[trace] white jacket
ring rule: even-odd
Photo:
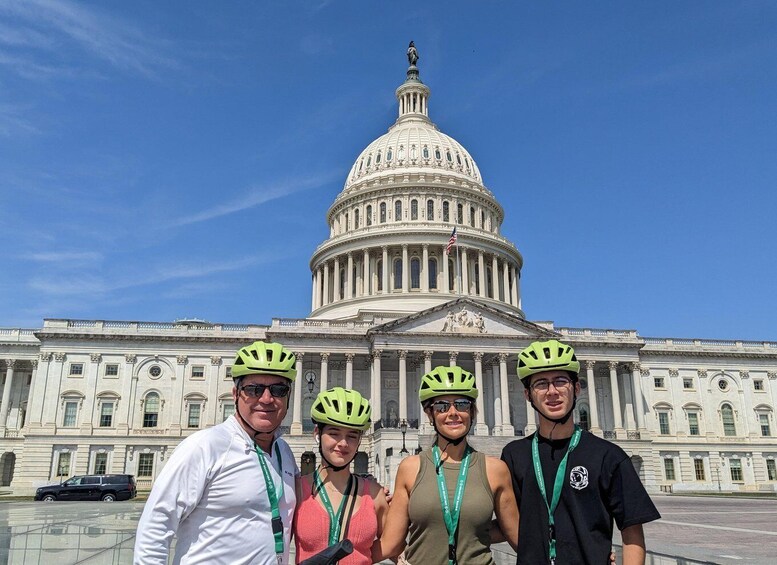
[[[173,535],[177,536],[173,564],[277,565],[271,528],[271,509],[261,467],[252,441],[234,415],[221,424],[194,434],[181,442],[156,480],[139,522],[134,551],[135,565],[166,564]],[[281,564],[288,565],[291,528],[295,502],[295,477],[299,472],[291,450],[284,440],[276,438],[271,455],[259,450],[267,462],[278,492],[282,473],[283,497],[280,501],[280,512],[284,527],[284,553]],[[278,469],[276,450],[281,451],[283,470]]]

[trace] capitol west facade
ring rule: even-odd
[[[0,329],[0,371],[4,377],[0,407],[0,490],[30,495],[37,486],[85,473],[133,473],[141,489],[149,488],[179,441],[198,430],[219,423],[234,413],[230,367],[237,347],[256,340],[279,341],[297,353],[298,374],[284,427],[285,436],[304,470],[316,463],[308,409],[318,391],[335,385],[356,388],[372,401],[374,429],[364,437],[355,467],[390,485],[400,458],[431,441],[416,395],[421,375],[437,365],[458,364],[475,375],[480,393],[472,444],[497,456],[505,443],[536,430],[534,411],[525,400],[516,372],[517,352],[536,339],[557,338],[573,345],[581,362],[582,393],[575,410],[576,421],[598,435],[614,440],[629,454],[644,483],[651,491],[777,491],[777,442],[773,412],[777,395],[777,342],[649,338],[630,330],[556,327],[553,323],[527,321],[521,309],[520,277],[524,259],[514,244],[499,234],[505,215],[468,151],[429,120],[429,90],[412,64],[397,92],[398,118],[386,134],[373,141],[357,158],[326,217],[331,235],[311,255],[311,314],[305,319],[274,318],[269,325],[214,324],[195,319],[172,323],[46,319],[40,329]],[[450,255],[445,251],[454,226],[458,240]]]

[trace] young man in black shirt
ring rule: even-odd
[[[532,343],[519,354],[518,372],[525,388],[525,395],[539,415],[539,430],[530,437],[512,442],[503,449],[502,458],[510,468],[520,513],[517,565],[578,565],[602,565],[609,563],[614,520],[621,532],[624,565],[645,565],[645,544],[642,524],[661,517],[642,484],[628,456],[619,446],[577,428],[571,416],[580,390],[578,379],[580,366],[571,347],[555,340]]]

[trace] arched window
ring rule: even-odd
[[[383,262],[380,258],[376,263],[377,285],[377,291],[382,293],[383,289]]]
[[[437,262],[436,258],[429,258],[428,265],[428,283],[429,289],[437,289]]]
[[[357,267],[354,263],[353,269],[351,275],[351,296],[354,297],[356,296],[357,282]]]
[[[143,428],[154,428],[158,426],[158,418],[160,406],[160,398],[158,394],[154,392],[149,392],[144,399],[143,408],[144,412],[143,417]]]
[[[397,155],[399,161],[400,161],[404,160],[405,156],[405,151],[404,146],[400,146]]]
[[[346,232],[350,230],[350,214],[346,213],[345,216],[345,230]]]
[[[584,430],[588,431],[590,426],[588,412],[586,408],[581,406],[578,411],[579,419],[578,417],[580,427]]]
[[[394,263],[394,282],[393,289],[402,289],[402,259],[396,259]]]
[[[457,152],[456,156],[456,160],[458,164],[459,167],[463,166],[462,165],[462,163],[460,155]]]
[[[485,211],[481,211],[481,221],[480,225],[481,229],[486,229],[486,218]]]
[[[393,152],[391,148],[388,148],[386,152],[386,162],[389,163],[392,161],[393,157]]]
[[[384,202],[380,203],[380,223],[385,223],[386,221],[386,204],[387,203]]]
[[[475,294],[480,294],[480,275],[479,264],[476,262],[474,266],[474,276],[475,290]]]
[[[427,202],[426,219],[431,222],[434,218],[434,202],[431,198]]]
[[[339,274],[339,296],[341,300],[345,297],[345,293],[346,273],[344,268],[341,268]]]
[[[442,221],[445,222],[449,222],[449,202],[445,201],[443,203],[443,216]]]
[[[424,145],[422,153],[424,159],[429,159],[429,151],[428,146]]]
[[[418,202],[416,199],[412,199],[414,200],[411,200],[411,220],[418,220]]]
[[[441,159],[441,153],[439,147],[436,147],[435,150],[434,155],[436,160],[440,161]]]
[[[360,160],[359,167],[358,171],[361,172],[363,168],[364,162],[363,158]]]
[[[417,257],[413,257],[410,262],[411,270],[411,289],[420,289],[420,261]]]
[[[469,213],[470,219],[470,226],[475,227],[475,218],[476,214],[475,209],[474,207],[470,207],[470,215]]]
[[[414,160],[417,158],[417,153],[416,146],[414,145],[411,146],[410,155],[411,159]]]
[[[453,259],[449,257],[448,262],[448,283],[447,281],[449,291],[455,291],[455,279],[456,275],[455,268],[455,264]]]
[[[371,164],[372,159],[372,155],[370,154],[368,157],[367,163],[366,164],[367,168],[369,168]]]
[[[452,163],[452,157],[450,151],[451,150],[446,150],[446,157],[448,162],[451,163]]]
[[[402,217],[402,204],[401,200],[395,200],[394,220],[397,222],[401,221]]]
[[[357,229],[359,228],[360,220],[360,210],[355,208],[354,213],[354,228]]]
[[[372,223],[372,205],[367,205],[366,210],[366,225],[371,227]]]
[[[462,224],[464,222],[463,217],[463,206],[461,203],[457,204],[457,222],[458,224]]]
[[[382,152],[378,151],[376,157],[376,165],[380,164],[381,160],[381,153]]]
[[[736,427],[733,408],[730,404],[726,403],[721,406],[721,418],[723,426],[724,436],[736,436]]]
[[[495,298],[493,290],[493,276],[492,269],[486,266],[486,296],[493,298]]]

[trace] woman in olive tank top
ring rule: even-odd
[[[475,401],[478,395],[473,375],[456,366],[439,366],[422,377],[419,396],[424,411],[436,433],[434,445],[419,454],[405,458],[398,468],[393,497],[380,543],[383,555],[394,557],[405,551],[399,561],[413,565],[494,565],[491,552],[492,527],[501,530],[494,533],[493,539],[506,539],[515,550],[517,544],[519,515],[507,465],[500,460],[475,451],[467,442],[467,435],[476,416]],[[495,511],[497,519],[492,526],[492,515]]]

